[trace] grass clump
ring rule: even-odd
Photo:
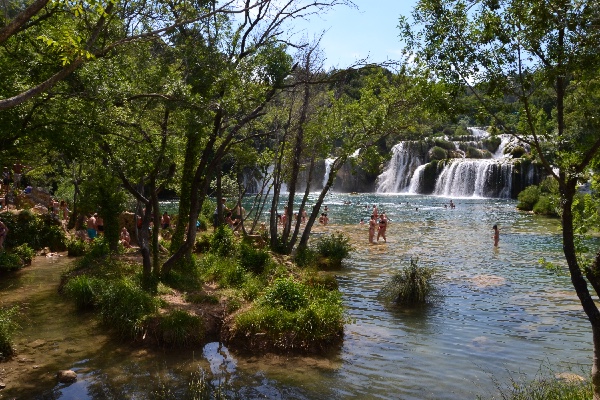
[[[158,299],[142,289],[140,285],[128,278],[122,278],[114,281],[107,282],[100,294],[97,301],[102,320],[105,324],[114,328],[123,336],[135,338],[140,334],[144,325],[144,321],[148,316],[157,312],[160,303]]]
[[[104,281],[98,278],[92,277],[85,275],[79,275],[69,280],[64,286],[62,290],[69,297],[75,301],[76,305],[80,310],[91,309],[96,305],[99,294],[102,292]]]
[[[343,335],[344,315],[340,293],[308,286],[300,282],[295,281],[290,277],[277,279],[257,301],[247,310],[237,315],[230,332],[230,339],[234,340],[238,339],[245,341],[250,348],[266,348],[272,350],[283,350],[287,351],[300,350],[324,350],[330,348],[332,344],[340,343]],[[257,337],[261,340],[251,339]]]
[[[182,310],[174,310],[164,315],[159,318],[159,324],[158,333],[160,342],[175,347],[181,347],[193,344],[201,343],[205,335],[204,321],[197,316],[188,313]]]
[[[327,236],[321,237],[316,244],[316,251],[321,258],[319,262],[320,265],[326,267],[336,267],[341,265],[341,261],[348,256],[353,249],[350,243],[350,238],[341,232],[337,232]]]
[[[19,313],[19,309],[16,305],[12,307],[0,309],[0,360],[2,360],[10,357],[14,354],[14,350],[12,346],[12,338],[14,333],[19,327],[19,326],[16,320]]]
[[[413,305],[424,304],[430,301],[432,296],[435,292],[435,287],[433,283],[433,279],[435,272],[434,268],[418,266],[418,260],[410,259],[410,266],[403,268],[389,279],[379,293],[379,297],[387,303],[391,303],[399,305]]]
[[[68,256],[71,257],[76,257],[83,256],[87,252],[89,248],[89,244],[83,240],[77,239],[68,240],[66,244]]]
[[[576,374],[572,373],[555,374],[550,369],[541,373],[533,380],[518,380],[513,377],[510,378],[509,382],[502,384],[496,381],[496,385],[500,393],[499,398],[506,400],[590,400],[593,396],[593,388],[591,379],[587,380]]]
[[[254,247],[250,244],[242,243],[240,247],[240,265],[246,270],[258,275],[262,274],[267,266],[268,266],[271,259],[269,254],[266,250],[262,249],[258,249]]]

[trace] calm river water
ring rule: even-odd
[[[332,226],[317,229],[316,235],[340,229],[349,235],[356,249],[337,274],[350,322],[346,325],[343,349],[326,357],[237,357],[216,343],[189,351],[150,351],[109,340],[89,315],[79,315],[55,293],[61,270],[69,264],[66,258],[38,260],[15,277],[0,282],[1,304],[24,304],[28,316],[17,338],[18,360],[0,365],[0,377],[7,385],[0,398],[77,399],[146,399],[159,387],[167,387],[176,396],[184,392],[191,372],[201,370],[215,382],[226,382],[237,399],[444,399],[491,398],[498,393],[496,381],[507,385],[511,379],[533,379],[541,368],[550,367],[554,373],[570,371],[585,375],[591,366],[592,350],[590,329],[567,276],[558,276],[544,269],[538,261],[542,257],[563,265],[559,222],[516,211],[514,201],[494,199],[454,199],[456,209],[444,208],[450,199],[430,196],[330,194],[326,201]],[[387,278],[412,259],[438,269],[439,302],[428,308],[410,311],[387,310],[376,298]],[[374,203],[389,216],[388,242],[369,246],[367,226],[358,224],[360,218],[368,219]],[[54,377],[58,369],[73,369],[79,373],[79,380],[71,385],[56,384]],[[501,229],[500,246],[494,249],[491,228],[496,223]]]

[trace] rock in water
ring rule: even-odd
[[[77,380],[77,375],[74,371],[70,370],[62,370],[57,373],[57,378],[59,382],[64,383],[69,383],[73,382]]]

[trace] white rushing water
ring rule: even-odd
[[[464,151],[459,148],[474,147],[483,147],[481,141],[490,137],[486,130],[479,128],[469,128],[474,140],[463,142],[454,142],[456,148],[455,153],[463,153],[463,158],[455,158],[439,162],[435,184],[433,191],[424,192],[424,175],[426,165],[429,161],[423,148],[424,144],[419,142],[409,141],[400,142],[392,148],[392,157],[382,174],[378,178],[377,193],[394,193],[425,194],[429,193],[441,196],[456,197],[490,197],[507,198],[511,197],[513,180],[513,162],[511,157],[504,152],[508,145],[516,145],[510,135],[500,135],[501,142],[497,150],[492,154],[492,158],[483,159],[465,158]],[[534,182],[533,169],[529,169],[526,173],[526,181]]]

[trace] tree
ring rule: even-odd
[[[402,34],[417,62],[431,69],[436,77],[456,86],[467,87],[479,101],[481,111],[492,116],[497,127],[531,145],[538,160],[558,184],[561,197],[561,210],[563,249],[573,286],[592,327],[594,350],[592,377],[595,399],[600,399],[600,311],[594,301],[589,286],[600,296],[600,251],[591,259],[581,258],[576,245],[577,228],[574,212],[578,185],[584,182],[593,163],[597,163],[600,147],[600,127],[598,123],[598,108],[583,98],[597,99],[600,55],[597,51],[600,45],[600,12],[595,1],[581,0],[534,0],[476,1],[420,0],[413,13],[414,23],[422,29],[413,31],[406,18],[401,19]],[[517,112],[518,122],[512,125],[502,116],[498,102],[508,104]]]

